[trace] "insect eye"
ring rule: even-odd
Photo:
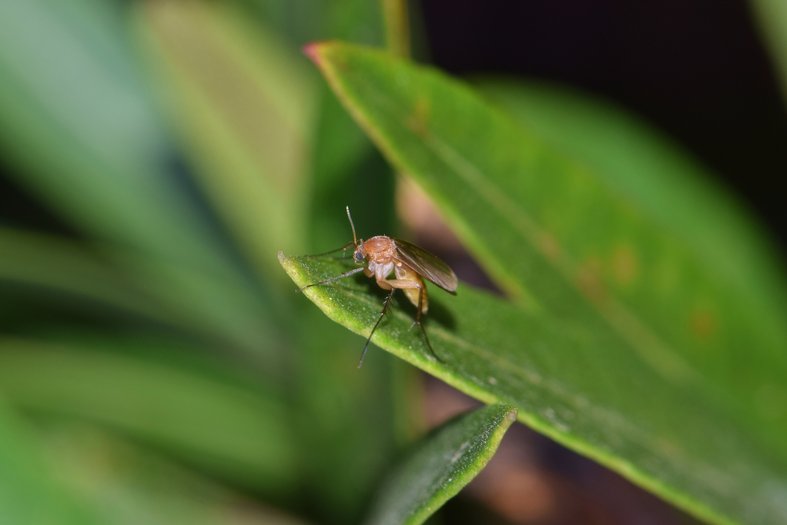
[[[355,251],[357,252],[354,252],[354,258],[355,262],[359,263],[363,262],[364,258],[363,254],[359,251]]]

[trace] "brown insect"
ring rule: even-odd
[[[428,295],[424,278],[452,294],[456,293],[458,282],[456,275],[450,267],[436,256],[409,242],[382,235],[371,237],[365,241],[357,238],[349,207],[345,207],[353,235],[353,241],[334,251],[346,250],[349,246],[354,246],[353,261],[362,266],[333,277],[303,287],[301,291],[313,286],[324,285],[363,272],[367,277],[374,278],[379,287],[390,292],[383,303],[383,307],[363,348],[358,366],[362,366],[371,338],[387,311],[395,290],[401,289],[417,310],[414,324],[419,326],[430,353],[439,360],[432,347],[421,320],[428,310]],[[389,278],[393,272],[395,278]]]

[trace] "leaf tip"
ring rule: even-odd
[[[515,407],[509,407],[509,409],[506,413],[504,417],[505,422],[509,425],[513,424],[516,420],[518,416],[518,409]]]
[[[278,260],[281,266],[289,273],[289,268],[291,265],[291,259],[281,250],[279,250],[277,254]]]
[[[311,42],[303,46],[302,50],[305,55],[313,62],[318,66],[322,65],[321,64],[321,59],[320,52],[321,48],[325,46],[327,42],[316,42]]]

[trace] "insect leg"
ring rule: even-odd
[[[365,267],[357,267],[359,268],[354,268],[337,276],[332,277],[318,282],[307,285],[299,289],[301,292],[306,289],[315,286],[327,284],[350,276],[358,273],[364,271]]]
[[[382,320],[386,312],[394,293],[396,289],[392,287],[390,292],[387,296],[384,302],[382,310],[363,348],[360,359],[358,364],[358,368],[361,368],[371,339],[378,326]]]
[[[416,318],[413,324],[418,325],[422,333],[428,349],[431,355],[438,361],[442,362],[433,349],[425,329],[421,321],[425,304],[427,300],[427,294],[426,287],[422,280],[404,279],[390,279],[377,282],[382,288],[382,283],[386,284],[394,289],[398,288],[404,291],[415,289],[419,290],[418,298],[416,306],[417,308]]]
[[[435,359],[440,362],[444,361],[437,355],[433,349],[429,339],[426,331],[421,321],[422,310],[423,302],[425,298],[426,294],[426,287],[422,286],[420,290],[417,311],[415,322],[420,328],[427,346],[430,352]]]
[[[345,252],[349,247],[354,246],[354,243],[351,241],[338,248],[329,251],[316,254],[307,255],[306,257],[319,257],[329,255],[340,251]]]

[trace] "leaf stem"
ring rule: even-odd
[[[390,53],[397,56],[406,58],[410,56],[410,33],[407,0],[382,0],[382,5],[384,21],[386,32],[386,45]]]

